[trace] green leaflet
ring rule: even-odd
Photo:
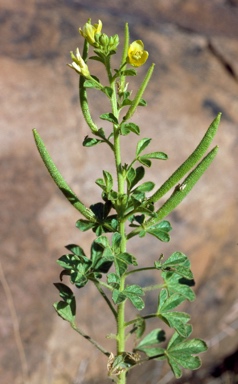
[[[63,301],[57,302],[53,305],[55,309],[59,316],[63,318],[65,320],[71,323],[74,323],[75,319],[76,311],[76,302],[75,297],[71,289],[64,284],[60,283],[54,283],[55,286],[59,291],[60,296],[63,298]]]
[[[162,329],[158,328],[153,330],[142,339],[139,343],[136,348],[138,350],[142,350],[146,347],[151,346],[155,344],[161,343],[161,342],[165,341],[165,333]]]
[[[122,135],[125,136],[129,134],[131,132],[132,132],[138,135],[140,134],[140,130],[139,126],[133,123],[122,123],[120,126],[120,130]]]
[[[203,340],[197,339],[186,340],[177,333],[175,333],[172,337],[165,352],[166,357],[174,374],[176,378],[180,378],[182,375],[182,371],[180,367],[187,369],[193,370],[198,369],[201,365],[201,361],[198,356],[194,356],[207,350],[207,345]]]
[[[185,278],[186,279],[191,280],[193,279],[193,275],[191,270],[190,269],[190,262],[187,257],[187,256],[180,252],[174,252],[167,260],[162,263],[161,261],[156,261],[154,266],[158,269],[160,269],[165,272],[170,272],[170,274],[164,274],[164,279],[166,275],[167,277],[172,276],[174,272],[175,273],[180,276]],[[178,278],[177,276],[176,280],[176,282]]]
[[[127,252],[119,252],[120,250],[120,245],[121,237],[119,233],[115,232],[112,239],[112,248],[110,245],[107,238],[104,236],[100,236],[96,239],[94,243],[99,245],[103,251],[103,257],[110,262],[115,264],[116,273],[118,276],[122,276],[126,271],[129,265],[133,265],[136,266],[137,264],[136,258],[134,256]]]
[[[151,138],[144,138],[140,140],[137,145],[136,152],[136,156],[138,157],[143,150],[148,146],[151,141]]]
[[[119,304],[126,300],[128,298],[136,309],[141,310],[144,308],[144,302],[141,297],[142,296],[144,295],[144,292],[140,286],[136,285],[131,285],[126,287],[123,291],[120,291],[116,289],[113,291],[113,295],[112,298],[115,304]]]

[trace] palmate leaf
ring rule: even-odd
[[[123,294],[125,294],[128,299],[129,299],[136,309],[141,310],[143,309],[145,305],[144,302],[140,296],[142,296],[144,295],[144,291],[143,290],[140,286],[136,285],[132,285],[128,286],[126,288],[123,292]]]
[[[102,243],[97,242],[98,238],[92,243],[91,250],[91,254],[92,268],[93,272],[106,273],[108,272],[111,267],[113,262],[111,258],[106,255],[105,254],[105,248],[102,244]],[[101,238],[105,239],[107,240],[106,236],[101,236]]]
[[[91,147],[103,142],[103,140],[100,140],[95,138],[91,138],[87,136],[86,136],[83,141],[82,145],[86,147]]]
[[[110,245],[108,240],[106,236],[101,236],[96,239],[94,243],[98,245],[100,247],[101,251],[100,257],[112,264],[113,262],[115,265],[116,273],[118,276],[122,276],[126,271],[128,267],[128,265],[135,265],[136,267],[137,263],[136,258],[131,254],[126,252],[122,253],[120,252],[120,248],[121,236],[118,232],[114,233],[114,234],[112,238],[112,248]]]
[[[132,166],[127,173],[127,178],[126,176],[128,187],[129,191],[130,190],[144,177],[145,171],[144,167],[140,166],[135,169]]]
[[[120,127],[121,133],[121,134],[125,136],[126,135],[130,133],[131,132],[132,132],[138,135],[140,134],[140,130],[139,126],[134,123],[122,123]]]
[[[185,298],[190,301],[194,301],[196,297],[195,293],[194,292],[190,287],[188,284],[189,281],[191,282],[191,280],[182,280],[181,276],[176,273],[172,272],[163,272],[161,275],[162,279],[163,278],[166,285],[166,289],[167,289],[169,294],[171,295],[174,293],[178,293]]]
[[[170,296],[169,297],[167,289],[163,288],[160,292],[159,298],[158,309],[158,313],[161,314],[164,312],[170,311],[180,305],[185,299],[184,297],[180,295],[175,293]]]
[[[164,271],[167,271],[174,272],[179,275],[185,278],[186,279],[192,280],[193,279],[193,275],[190,269],[190,262],[187,257],[187,256],[180,252],[174,252],[167,260],[162,263],[161,261],[156,261],[155,263],[155,267]]]
[[[135,350],[138,351],[144,352],[147,356],[151,358],[154,357],[159,360],[164,358],[164,349],[158,346],[158,344],[164,341],[165,341],[165,333],[163,330],[159,329],[155,329],[152,331],[143,338],[136,347]]]
[[[190,320],[189,314],[183,312],[171,311],[175,308],[181,304],[186,298],[179,294],[175,293],[169,296],[167,289],[162,289],[160,292],[158,305],[157,316],[161,318],[165,323],[176,330],[182,337],[188,337],[191,333],[192,327],[186,323]]]
[[[114,124],[118,124],[118,119],[112,114],[114,113],[106,113],[101,115],[100,114],[100,118],[103,120],[109,121],[110,122]]]
[[[54,283],[55,286],[59,291],[60,296],[63,298],[63,301],[60,301],[53,304],[53,306],[60,317],[69,322],[72,323],[75,321],[76,309],[76,302],[75,297],[72,291],[69,287],[62,283]]]
[[[142,339],[139,343],[136,348],[138,350],[142,350],[146,347],[154,345],[162,342],[165,341],[165,332],[159,328],[153,330]]]
[[[114,255],[114,261],[117,273],[121,276],[125,273],[128,267],[128,265],[134,265],[134,266],[138,265],[135,257],[129,253],[125,252],[117,255]]]
[[[201,365],[201,361],[199,357],[193,355],[196,355],[207,350],[207,346],[205,342],[199,339],[195,339],[187,340],[182,337],[176,332],[172,337],[165,352],[166,357],[174,374],[176,378],[180,378],[182,375],[182,371],[180,367],[187,369],[193,370],[198,369]]]
[[[149,192],[154,188],[155,184],[153,182],[149,181],[143,183],[137,187],[132,191],[133,193],[134,194],[140,192],[144,193]]]
[[[144,308],[144,302],[141,297],[142,296],[144,295],[144,292],[140,286],[136,285],[130,285],[132,286],[128,286],[122,291],[117,290],[119,289],[114,289],[113,293],[112,298],[115,304],[119,304],[127,299],[129,299],[133,305],[136,309],[141,310]]]
[[[170,237],[168,233],[169,232],[173,229],[172,228],[169,222],[165,220],[157,224],[152,226],[148,229],[145,232],[150,234],[154,236],[160,240],[160,241],[167,242],[170,240]]]

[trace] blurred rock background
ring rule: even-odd
[[[238,45],[238,2],[234,0],[152,0],[148,1],[70,0],[2,0],[0,6],[0,97],[1,101],[0,140],[1,181],[0,186],[1,216],[0,226],[2,270],[0,289],[1,310],[0,315],[0,371],[1,383],[22,384],[22,366],[14,331],[17,325],[11,315],[11,303],[7,295],[5,280],[10,287],[19,323],[19,327],[27,362],[27,384],[87,384],[106,383],[106,358],[100,355],[55,314],[51,304],[59,298],[52,283],[57,281],[60,270],[56,264],[56,259],[65,253],[64,245],[78,242],[87,252],[92,235],[80,232],[74,227],[79,215],[64,199],[51,180],[41,161],[34,144],[31,129],[37,128],[58,167],[74,190],[88,205],[100,199],[100,191],[93,181],[100,176],[103,167],[110,171],[113,165],[108,166],[108,154],[99,147],[86,149],[80,143],[89,132],[78,107],[78,76],[65,65],[70,62],[69,51],[82,47],[82,39],[77,30],[91,17],[93,22],[102,19],[107,35],[118,33],[122,39],[124,23],[129,22],[132,41],[141,38],[150,54],[149,62],[156,62],[154,77],[145,95],[149,107],[140,109],[133,121],[140,124],[143,137],[153,137],[153,150],[162,150],[170,156],[167,162],[155,162],[147,177],[160,184],[193,150],[218,111],[223,113],[222,122],[215,141],[221,148],[217,158],[191,194],[169,218],[174,229],[170,244],[160,244],[149,236],[140,241],[132,240],[131,251],[138,255],[141,265],[145,265],[159,256],[162,251],[166,256],[178,249],[190,256],[196,281],[197,301],[185,307],[191,314],[195,337],[205,338],[210,347],[209,352],[203,355],[203,367],[192,375],[188,375],[178,383],[237,383],[238,317],[237,211]],[[107,348],[112,349],[112,342],[104,339],[103,335],[114,331],[106,309],[93,288],[89,286],[77,293],[79,321],[85,331],[96,336]],[[162,364],[152,362],[131,373],[128,383],[159,384],[173,383],[173,378]],[[91,101],[96,122],[101,113],[108,111],[108,106],[92,91]],[[124,150],[125,160],[134,150],[137,138],[131,137]],[[92,63],[95,73],[103,77],[100,64]],[[145,73],[147,65],[138,70],[140,80]],[[136,89],[138,79],[131,78],[131,88]],[[156,281],[156,275],[149,274],[147,283]],[[156,296],[148,298],[148,305],[152,306]]]

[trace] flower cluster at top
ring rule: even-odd
[[[117,34],[113,36],[108,36],[104,33],[102,33],[102,23],[100,19],[97,24],[91,24],[90,19],[83,27],[78,29],[80,33],[88,43],[90,45],[94,47],[94,51],[99,57],[104,58],[116,53],[116,50],[119,43],[119,38]],[[140,40],[136,40],[130,44],[127,54],[127,58],[125,64],[129,64],[135,67],[138,67],[144,64],[147,60],[149,55],[147,51],[144,50],[144,43]],[[78,47],[75,54],[71,51],[71,55],[72,63],[68,65],[78,73],[86,78],[90,78],[90,73],[87,65],[81,56]]]

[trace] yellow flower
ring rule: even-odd
[[[136,40],[138,41],[134,41],[129,47],[128,51],[128,55],[127,59],[128,63],[132,65],[133,66],[138,67],[144,64],[148,58],[149,54],[148,52],[144,50],[144,45],[142,41],[140,40]]]
[[[68,64],[68,66],[75,70],[76,72],[85,77],[88,78],[90,77],[90,73],[87,65],[81,56],[78,48],[77,47],[75,54],[72,51],[70,52],[71,56],[72,61],[73,60],[72,64]]]
[[[82,30],[80,27],[79,30],[80,34],[87,40],[89,44],[94,45],[95,41],[95,34],[100,34],[102,29],[102,23],[100,19],[97,24],[92,25],[91,22],[87,22],[83,27]]]

